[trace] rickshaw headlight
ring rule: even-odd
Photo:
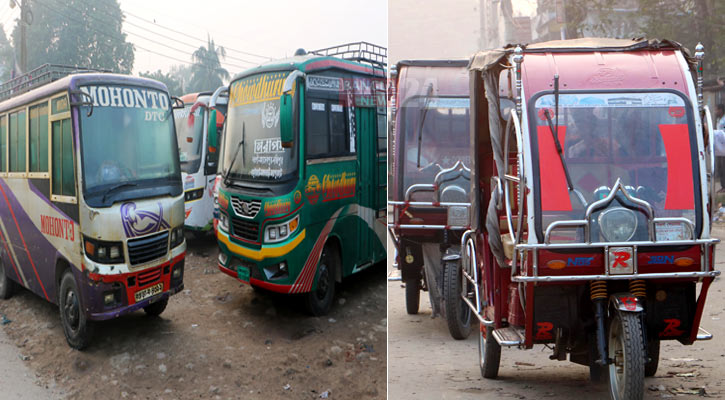
[[[633,237],[637,227],[637,219],[635,213],[631,210],[621,207],[609,209],[601,213],[598,219],[599,224],[602,234],[607,241],[612,242],[621,242],[628,241]]]

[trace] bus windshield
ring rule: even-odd
[[[92,115],[88,116],[89,106],[80,107],[81,140],[84,193],[89,205],[108,206],[125,190],[141,189],[145,187],[159,187],[175,185],[180,182],[180,174],[176,140],[168,93],[147,88],[103,85],[86,86],[81,89],[93,99]]]
[[[190,104],[181,109],[174,109],[174,116],[177,139],[179,147],[179,155],[181,166],[181,170],[186,173],[191,174],[198,172],[201,163],[203,134],[203,107],[198,107],[194,112],[193,124],[189,125],[189,118],[192,105]]]
[[[432,184],[437,173],[444,169],[453,167],[457,161],[462,161],[466,167],[470,167],[469,108],[469,98],[447,97],[418,97],[406,101],[402,108],[402,128],[404,132],[402,177],[403,183],[402,188],[403,192],[412,185],[421,183]],[[418,193],[416,200],[431,200],[421,198],[432,194],[429,193]]]
[[[297,172],[296,152],[294,148],[283,148],[281,144],[280,123],[280,99],[283,84],[290,71],[259,74],[243,78],[231,83],[225,134],[223,140],[224,151],[221,166],[222,174],[230,179],[274,181],[283,181],[293,178]]]
[[[554,94],[544,94],[535,101],[531,120],[533,141],[538,148],[538,179],[540,183],[538,203],[542,214],[542,231],[553,221],[584,218],[585,206],[607,195],[618,179],[630,195],[646,201],[652,206],[656,217],[684,217],[695,223],[697,206],[697,147],[692,129],[693,124],[688,102],[678,95],[670,92],[641,92],[637,93],[564,93],[559,96],[558,137],[563,149],[563,157],[574,191],[568,191],[564,170],[555,146],[549,120],[555,125]],[[680,238],[684,233],[671,227],[657,227],[658,238]],[[583,200],[578,199],[578,190]]]

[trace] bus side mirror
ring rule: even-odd
[[[217,118],[217,110],[213,108],[209,114],[207,134],[207,141],[209,149],[209,152],[216,152],[218,145],[217,122],[216,124]]]
[[[280,125],[281,143],[283,148],[288,148],[292,147],[294,139],[293,128],[293,98],[290,93],[284,93],[280,98]]]

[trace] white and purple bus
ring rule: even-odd
[[[0,89],[0,175],[0,298],[8,298],[18,284],[58,306],[66,339],[70,347],[82,349],[90,343],[94,321],[107,320],[140,309],[155,317],[165,310],[169,296],[183,290],[183,271],[186,246],[183,233],[184,203],[177,143],[170,97],[165,86],[153,80],[105,73],[69,73],[68,69],[46,65],[3,85]]]

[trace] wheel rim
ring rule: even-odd
[[[77,331],[80,324],[80,309],[77,296],[73,290],[69,289],[65,296],[65,300],[63,306],[63,311],[67,321],[68,325],[73,332]]]
[[[608,367],[609,371],[610,389],[613,399],[621,399],[623,390],[626,386],[626,375],[625,375],[627,359],[627,354],[625,353],[624,338],[622,328],[622,324],[617,316],[610,327],[608,342],[608,357],[612,362]]]

